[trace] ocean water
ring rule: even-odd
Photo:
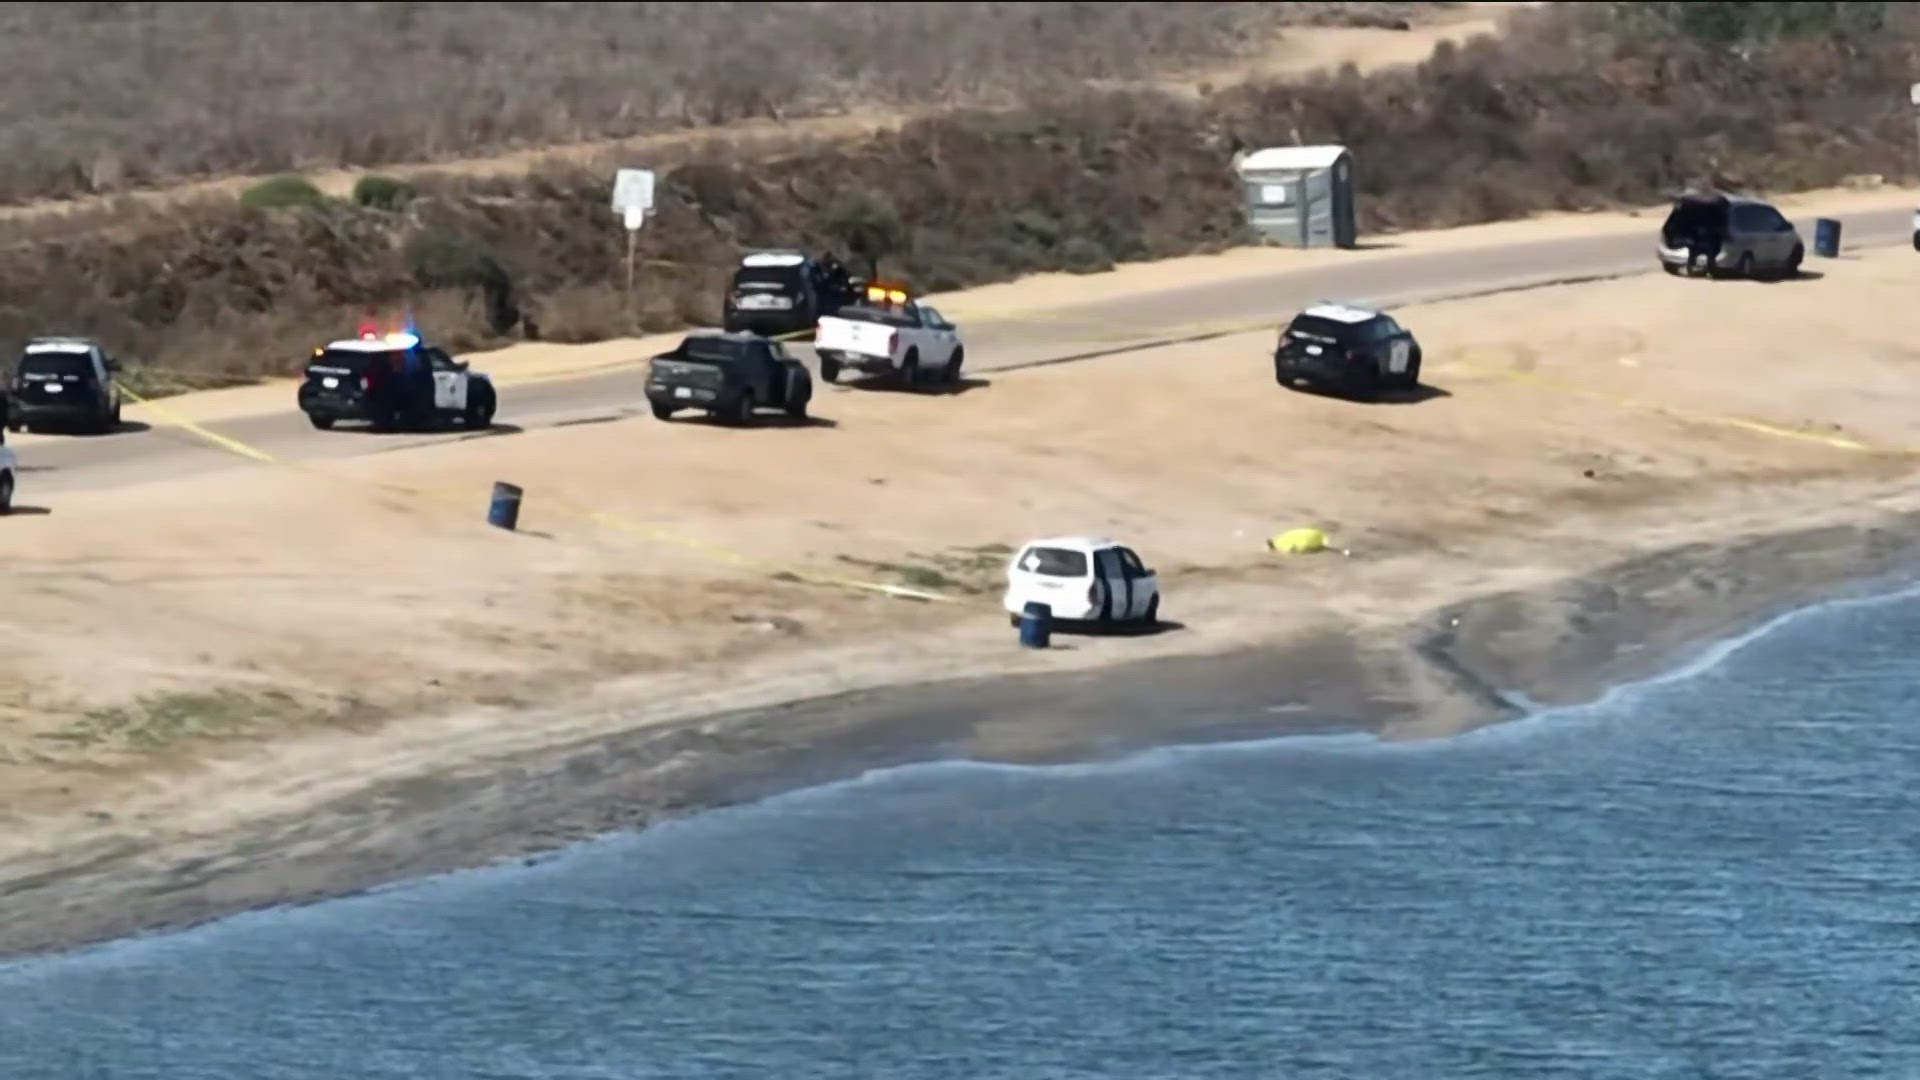
[[[1710,663],[1588,706],[1420,746],[1338,736],[1154,752],[1117,764],[1037,769],[951,764],[901,769],[587,845],[535,866],[482,870],[298,910],[258,913],[182,933],[0,967],[0,1076],[12,1080],[343,1080],[853,1077],[932,1078],[1816,1078],[1920,1076],[1920,601],[1911,598],[1820,608],[1726,649]]]

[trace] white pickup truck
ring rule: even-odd
[[[845,306],[836,314],[819,318],[813,342],[824,382],[836,382],[841,372],[849,369],[868,374],[896,376],[903,384],[958,383],[964,361],[964,346],[957,330],[933,308],[907,299],[903,291],[869,288],[865,301]]]

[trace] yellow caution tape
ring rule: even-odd
[[[238,440],[213,431],[191,420],[170,408],[143,396],[121,384],[119,389],[137,404],[144,406],[173,424],[233,453],[269,464],[288,464],[275,456]]]

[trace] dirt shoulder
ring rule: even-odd
[[[644,418],[81,495],[0,531],[13,589],[0,623],[10,643],[0,670],[0,951],[55,945],[525,852],[594,830],[876,764],[947,753],[1035,761],[1111,753],[1161,740],[1356,724],[1399,737],[1443,735],[1504,714],[1499,689],[1546,701],[1579,698],[1694,641],[1867,573],[1897,570],[1908,553],[1915,421],[1901,403],[1920,357],[1909,252],[1821,262],[1822,277],[1775,284],[1636,278],[1404,309],[1425,347],[1428,394],[1400,404],[1362,405],[1275,388],[1265,332],[995,376],[953,396],[836,387],[816,402],[821,424],[748,430]],[[1085,530],[1125,536],[1159,567],[1174,628],[1150,638],[1070,638],[1049,652],[1020,651],[994,603],[1007,547],[1033,535]],[[1261,540],[1299,523],[1324,527],[1347,553],[1283,560]],[[518,535],[482,524],[487,486],[502,478],[529,492]],[[914,585],[953,602],[909,603],[817,579]],[[1437,612],[1451,613],[1444,655],[1418,649]]]

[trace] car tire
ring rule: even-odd
[[[335,425],[335,417],[310,414],[308,417],[311,424],[315,429],[322,430],[329,430]]]
[[[1376,361],[1371,371],[1366,375],[1364,383],[1359,389],[1359,397],[1369,401],[1380,401],[1398,386],[1399,377],[1387,370],[1384,362]]]
[[[1805,253],[1802,245],[1796,243],[1784,267],[1782,277],[1790,279],[1796,277],[1800,272]],[[1920,243],[1915,246],[1920,247]]]
[[[943,370],[943,381],[950,386],[959,384],[961,380],[962,368],[964,361],[964,347],[957,347],[949,359]]]
[[[836,383],[841,373],[841,363],[838,359],[822,354],[819,359],[821,377],[824,382],[831,384]]]
[[[919,355],[916,349],[910,349],[903,360],[900,374],[903,385],[909,388],[914,388],[919,386],[921,382],[921,375],[919,365]]]
[[[0,471],[0,515],[10,514],[13,507],[13,500],[15,489],[15,479],[12,470]]]
[[[493,395],[489,390],[472,396],[462,418],[468,428],[476,430],[485,430],[491,427],[496,405]]]
[[[658,420],[665,421],[670,420],[676,411],[674,407],[662,402],[655,401],[649,403],[652,415]]]
[[[1411,355],[1406,371],[1402,373],[1401,388],[1408,390],[1416,390],[1420,385],[1421,370],[1423,355],[1419,346],[1415,345],[1411,351]]]
[[[1744,252],[1736,263],[1736,275],[1743,279],[1751,280],[1756,278],[1756,265],[1752,252]]]
[[[1146,628],[1153,628],[1159,626],[1159,613],[1160,597],[1157,592],[1150,600],[1141,620],[1141,625]]]
[[[798,421],[807,420],[813,387],[810,373],[803,366],[796,366],[792,372],[788,389],[789,398],[785,411],[789,418]]]
[[[755,401],[751,391],[744,391],[737,397],[728,410],[727,419],[734,424],[741,425],[749,424],[753,420],[755,412]]]

